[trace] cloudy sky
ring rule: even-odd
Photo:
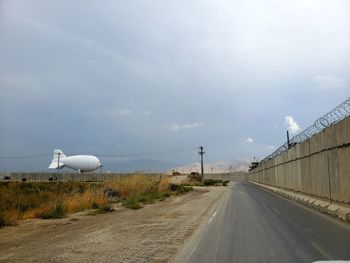
[[[68,154],[82,153],[101,154],[126,154],[182,151],[177,153],[153,155],[149,158],[181,164],[197,162],[196,147],[202,145],[207,149],[206,160],[210,162],[233,159],[262,158],[284,142],[286,128],[295,134],[350,96],[350,2],[346,0],[260,0],[133,1],[88,1],[0,0],[0,157],[45,154],[58,147]],[[0,170],[46,169],[50,158],[36,159],[0,160]]]

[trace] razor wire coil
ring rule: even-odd
[[[314,135],[319,133],[326,128],[327,128],[349,116],[350,116],[350,97],[349,97],[335,108],[316,120],[313,124],[301,132],[290,139],[290,144],[289,146],[287,142],[285,143],[272,153],[259,162],[261,163],[267,161],[279,155],[290,148],[290,146],[303,142],[310,138]]]

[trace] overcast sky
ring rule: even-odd
[[[220,0],[174,1],[155,0],[151,1],[68,1],[0,0],[0,156],[16,156],[49,153],[55,148],[60,148],[67,154],[85,153],[96,154],[125,154],[172,151],[187,149],[194,150],[181,153],[154,155],[149,158],[184,164],[197,161],[196,147],[203,145],[207,151],[205,158],[210,162],[266,156],[285,141],[286,128],[295,133],[312,124],[315,120],[350,96],[350,2],[346,0],[240,0],[224,1]],[[5,170],[15,163],[17,169],[46,169],[49,159],[0,161],[0,170]]]

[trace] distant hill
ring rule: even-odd
[[[225,173],[229,172],[230,168],[231,165],[232,167],[232,172],[239,171],[248,171],[249,165],[250,163],[246,161],[240,160],[233,160],[229,161],[222,161],[214,163],[204,164],[204,169],[205,173]],[[200,172],[201,168],[200,167],[200,163],[198,162],[199,163],[194,163],[189,165],[177,167],[174,167],[166,172],[170,173],[174,170],[184,174],[192,172]]]
[[[139,159],[135,159],[126,161],[117,160],[119,161],[108,160],[104,160],[102,163],[104,164],[104,171],[119,172],[133,172],[137,171],[152,172],[163,172],[169,169],[175,165],[178,165],[173,163],[157,160],[145,158],[137,158]]]

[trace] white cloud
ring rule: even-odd
[[[180,124],[173,124],[163,125],[163,128],[173,131],[178,131],[187,129],[191,129],[199,127],[204,125],[203,121],[198,123],[186,124],[178,125]]]
[[[186,124],[185,124],[181,127],[184,129],[189,129],[196,128],[205,124],[201,122],[200,123]]]
[[[285,124],[289,132],[293,133],[297,133],[301,131],[302,130],[298,124],[294,119],[292,116],[286,116],[285,119]]]
[[[133,113],[133,111],[129,109],[125,108],[118,110],[107,110],[107,114],[114,116],[119,115],[129,115]]]
[[[132,111],[130,109],[124,108],[120,110],[119,109],[119,113],[118,111],[119,115],[127,115],[132,114]]]
[[[276,147],[272,145],[268,146],[265,148],[268,150],[272,150]]]
[[[180,129],[180,126],[176,124],[170,124],[172,125],[167,124],[169,125],[163,125],[163,128],[168,130],[177,131]]]
[[[252,143],[255,141],[250,137],[249,137],[245,139],[245,143]]]
[[[149,115],[153,112],[151,111],[144,111],[143,113],[146,115]]]
[[[341,89],[346,87],[346,83],[345,82],[343,79],[332,76],[322,75],[318,75],[314,77],[313,81],[316,85],[318,89],[324,90],[328,90]]]

